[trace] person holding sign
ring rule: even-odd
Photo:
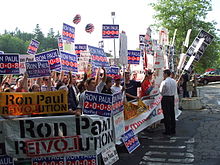
[[[77,109],[78,101],[77,96],[79,92],[79,91],[76,85],[77,85],[76,82],[76,76],[73,76],[71,71],[70,73],[69,71],[69,78],[70,80],[68,86],[68,108],[74,111]]]
[[[139,97],[137,95],[137,88],[140,87],[141,87],[141,82],[133,80],[130,80],[130,72],[125,72],[125,89],[126,97],[127,101],[131,101],[135,99],[139,99]],[[120,84],[123,86],[124,86],[124,83]]]
[[[87,91],[91,91],[95,92],[102,93],[102,91],[104,87],[106,84],[105,85],[106,79],[106,70],[103,68],[102,68],[104,72],[103,75],[102,81],[97,85],[97,76],[96,79],[93,77],[86,80],[85,85],[86,90],[82,93],[81,94],[79,99],[79,103],[77,107],[76,114],[77,115],[81,115],[84,101],[85,96],[85,92]]]
[[[111,87],[111,89],[113,92],[114,93],[121,92],[122,88],[121,84],[120,86],[121,82],[121,76],[120,75],[116,75],[114,78],[115,82],[114,86]]]
[[[163,134],[167,135],[171,135],[176,133],[176,124],[174,106],[174,97],[177,91],[177,84],[175,80],[174,79],[170,77],[171,73],[169,69],[165,69],[163,73],[164,80],[162,82],[160,86],[160,92],[163,97],[162,98],[161,105],[163,110],[164,118],[165,131]]]
[[[140,93],[141,97],[148,96],[149,96],[151,91],[152,91],[153,87],[152,77],[153,73],[153,71],[152,73],[150,69],[149,71],[146,71],[145,77],[143,83],[141,85],[141,95]]]

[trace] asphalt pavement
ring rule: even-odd
[[[176,132],[176,136],[166,136],[161,133],[165,130],[163,124],[158,124],[156,128],[147,129],[138,134],[138,137],[141,144],[134,152],[130,154],[126,151],[125,147],[121,146],[117,147],[120,160],[115,163],[115,165],[220,165],[220,83],[214,83],[198,87],[198,91],[199,95],[202,99],[204,109],[200,110],[183,110],[177,121]]]

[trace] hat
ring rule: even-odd
[[[114,78],[114,80],[118,80],[122,78],[121,77],[120,75],[116,75]]]

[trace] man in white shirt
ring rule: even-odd
[[[176,127],[175,115],[174,106],[174,97],[176,93],[177,88],[177,84],[175,80],[174,79],[170,77],[171,73],[169,69],[165,70],[164,70],[163,74],[164,78],[160,86],[160,92],[163,97],[161,103],[163,111],[164,117],[165,132],[163,134],[167,135],[171,135],[176,133],[175,127]]]

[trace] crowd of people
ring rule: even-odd
[[[82,113],[85,91],[90,91],[107,94],[111,94],[119,92],[123,92],[123,96],[125,101],[131,101],[142,98],[145,96],[149,96],[152,90],[154,89],[155,73],[150,70],[146,70],[142,81],[137,81],[137,74],[135,73],[132,75],[130,71],[126,71],[123,75],[117,75],[113,77],[107,76],[105,68],[99,68],[97,72],[95,77],[88,77],[86,72],[82,75],[77,75],[70,72],[68,73],[63,72],[60,73],[52,71],[50,77],[37,78],[33,79],[28,79],[28,75],[25,73],[16,78],[15,83],[12,82],[13,78],[13,75],[7,75],[2,78],[0,85],[0,92],[37,92],[62,90],[66,90],[68,94],[68,107],[69,111],[65,114],[81,115]],[[162,107],[164,114],[165,134],[175,134],[175,124],[174,101],[174,96],[176,92],[183,97],[191,97],[193,89],[192,84],[193,79],[189,79],[187,74],[183,75],[178,83],[173,79],[174,75],[168,70],[164,70],[164,80],[160,86],[160,92],[163,97],[162,102]],[[195,95],[195,91],[193,94]]]

